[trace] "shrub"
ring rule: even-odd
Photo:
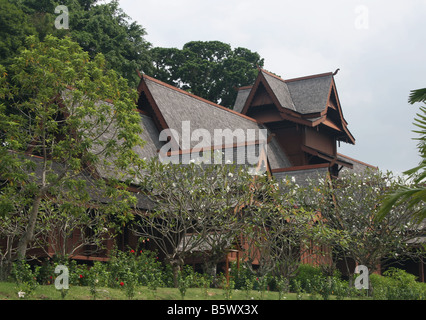
[[[38,283],[42,285],[49,285],[54,283],[55,279],[55,272],[54,274],[55,266],[52,260],[46,260],[39,266],[35,266],[35,272],[37,280]]]
[[[22,260],[18,260],[13,264],[12,269],[12,274],[11,272],[12,277],[16,282],[18,287],[18,291],[23,293],[22,297],[28,297],[37,286],[37,278],[35,273],[29,264]]]
[[[422,300],[426,299],[426,284],[417,282],[415,276],[403,270],[395,268],[391,268],[382,274],[383,276],[372,274],[370,278],[373,290],[373,298],[379,300]]]
[[[193,270],[191,273],[192,268],[186,268],[185,269],[186,265],[183,270],[180,271],[178,277],[178,288],[181,295],[182,300],[184,300],[186,293],[187,289],[191,287],[193,285],[194,281],[194,274]]]
[[[76,260],[71,260],[66,266],[69,268],[70,284],[74,285],[83,286],[88,286],[90,283],[90,269],[88,265],[82,264],[77,264]]]
[[[242,290],[246,287],[247,281],[254,281],[254,277],[252,272],[244,265],[246,264],[241,264],[240,268],[238,270],[236,262],[232,262],[231,265],[231,269],[230,276],[233,280],[235,285],[235,289]]]
[[[297,288],[304,292],[309,293],[314,293],[315,288],[316,290],[315,284],[317,280],[314,279],[319,278],[327,279],[323,275],[321,269],[317,267],[307,264],[301,264],[298,269],[296,277],[291,281],[291,290],[296,293],[295,286],[295,281],[297,281],[300,288]]]
[[[156,287],[164,285],[163,278],[164,278],[162,264],[158,260],[156,252],[145,250],[141,250],[137,253],[134,249],[130,249],[126,252],[117,250],[112,253],[110,261],[107,263],[106,272],[109,278],[108,283],[110,287],[118,287],[121,282],[126,278],[128,278],[128,274],[130,271],[133,275],[134,280],[136,284],[146,286],[154,286]]]

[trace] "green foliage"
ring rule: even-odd
[[[66,0],[62,1],[46,0],[11,0],[19,11],[12,16],[18,21],[14,26],[15,33],[10,38],[18,43],[23,40],[21,34],[27,35],[35,34],[39,40],[43,40],[49,35],[53,35],[59,38],[69,36],[90,54],[90,59],[94,59],[100,53],[105,56],[108,68],[112,69],[127,80],[132,87],[136,87],[140,80],[139,79],[136,70],[147,70],[151,69],[149,49],[151,45],[144,39],[146,32],[144,28],[135,22],[131,22],[130,18],[120,7],[118,1],[110,1],[106,3],[100,3],[96,0]],[[56,18],[55,9],[59,5],[67,5],[69,16],[69,29],[56,30],[54,23]],[[12,26],[12,19],[7,15],[4,19],[11,22],[8,24]],[[32,27],[29,31],[27,25]]]
[[[119,287],[120,283],[129,280],[129,274],[133,275],[133,280],[137,285],[149,286],[153,289],[159,286],[164,286],[163,268],[161,262],[158,261],[156,252],[146,250],[141,250],[137,253],[135,250],[131,249],[125,252],[119,250],[115,250],[110,260],[107,264],[107,268],[106,270],[108,278],[108,285],[112,287]]]
[[[373,287],[373,298],[379,300],[426,300],[426,284],[424,283],[416,282],[416,278],[415,276],[397,268],[390,268],[381,276],[374,274],[370,275],[370,279]]]
[[[257,66],[262,67],[264,62],[260,57],[258,53],[252,52],[245,48],[236,48],[233,50],[230,45],[217,41],[193,41],[185,44],[182,49],[170,48],[153,48],[151,51],[154,67],[154,69],[151,75],[160,80],[176,86],[208,100],[218,103],[231,109],[236,98],[237,92],[234,88],[253,84],[256,78],[258,71]]]
[[[196,276],[191,266],[184,266],[183,270],[180,270],[178,276],[178,288],[181,295],[182,301],[183,299],[184,301],[187,290],[196,283]]]
[[[19,292],[24,292],[24,297],[28,297],[34,290],[38,284],[36,275],[29,264],[28,264],[23,260],[19,260],[13,264],[11,277],[15,280]]]
[[[15,282],[17,291],[25,292],[25,299],[40,285],[53,284],[55,276],[54,267],[59,264],[64,264],[69,267],[71,289],[61,292],[63,298],[74,290],[73,287],[87,287],[93,299],[98,299],[102,293],[100,289],[105,287],[121,289],[127,299],[133,299],[137,293],[136,289],[142,285],[152,291],[154,299],[157,299],[157,287],[170,287],[174,284],[170,279],[169,285],[162,281],[155,283],[142,283],[139,268],[147,263],[158,269],[157,275],[159,279],[164,279],[166,271],[151,254],[142,254],[130,251],[116,254],[114,260],[105,263],[95,262],[92,267],[84,264],[77,264],[75,260],[58,259],[47,261],[41,266],[32,267],[24,261],[19,261],[14,264],[12,278]],[[331,277],[322,274],[320,268],[308,265],[301,265],[298,276],[291,280],[291,292],[296,293],[296,299],[302,300],[308,296],[309,299],[333,299],[341,300],[347,298],[364,298],[364,292],[349,287],[348,281],[343,281],[338,273]],[[369,275],[374,293],[369,298],[377,300],[426,300],[426,284],[417,282],[415,276],[396,268],[390,268],[381,276],[375,274]],[[233,295],[237,295],[237,291],[243,291],[240,296],[250,300],[255,296],[261,299],[271,296],[266,292],[271,290],[278,291],[278,299],[282,300],[287,289],[288,281],[282,277],[272,278],[269,274],[262,279],[247,275],[241,287],[236,286],[235,278],[231,275],[229,284],[224,274],[218,274],[218,279],[221,286],[224,299],[232,299]],[[191,266],[185,266],[179,273],[179,285],[178,289],[181,299],[186,299],[189,288],[202,288],[202,293],[205,299],[209,298],[208,289],[211,283],[211,277],[196,273]],[[253,290],[258,290],[260,294],[253,294]]]
[[[404,203],[392,208],[392,214],[387,215],[384,219],[378,219],[380,204],[389,192],[395,191],[403,180],[400,176],[394,176],[391,172],[383,172],[379,170],[368,169],[360,173],[343,172],[338,179],[332,180],[328,177],[320,177],[311,181],[305,189],[303,202],[304,206],[311,207],[315,206],[327,222],[327,227],[332,230],[337,240],[333,236],[324,243],[334,248],[337,253],[344,254],[358,263],[367,266],[370,272],[374,272],[379,264],[402,255],[410,255],[414,257],[421,253],[410,248],[406,243],[421,235],[421,231],[412,220],[416,212]]]
[[[158,159],[153,159],[146,164],[146,170],[140,180],[144,194],[155,204],[155,208],[149,216],[143,211],[137,212],[138,218],[133,229],[137,236],[150,238],[165,257],[165,261],[172,266],[175,286],[177,286],[177,272],[183,264],[184,259],[192,254],[202,253],[201,248],[208,246],[209,255],[201,255],[205,262],[215,267],[218,259],[222,259],[226,250],[230,248],[241,231],[242,221],[234,209],[247,201],[251,195],[249,187],[252,178],[247,171],[232,165],[201,165],[194,163],[187,165],[161,163]],[[161,220],[165,223],[157,223]]]
[[[13,57],[18,53],[20,48],[24,45],[25,38],[29,35],[34,34],[35,30],[28,18],[28,16],[15,4],[11,1],[7,0],[0,0],[0,64],[8,65],[12,57]]]
[[[235,283],[233,279],[229,279],[229,282],[225,275],[221,274],[220,277],[220,281],[224,296],[226,300],[230,300],[232,298],[232,294],[235,288]]]
[[[131,22],[129,16],[119,7],[119,2],[114,0],[107,3],[91,4],[76,4],[75,1],[65,1],[63,5],[70,5],[69,9],[70,13],[70,36],[81,45],[83,49],[89,53],[92,60],[96,54],[102,53],[105,57],[108,67],[114,70],[123,77],[128,80],[129,85],[134,88],[137,86],[140,80],[137,74],[137,70],[149,71],[150,67],[150,60],[149,49],[151,45],[144,39],[146,32],[144,28],[135,22]]]
[[[245,292],[247,300],[248,299],[250,299],[251,291],[252,290],[253,290],[255,279],[254,281],[254,277],[250,277],[252,278],[246,278],[245,281],[244,286],[243,284],[242,288]]]
[[[19,238],[18,255],[24,256],[27,245],[45,225],[40,222],[41,200],[48,194],[56,199],[61,208],[55,216],[61,213],[73,214],[82,213],[82,208],[95,198],[109,199],[102,208],[105,217],[118,216],[136,200],[126,190],[127,181],[141,163],[134,148],[141,146],[139,116],[134,107],[137,92],[128,88],[126,80],[106,68],[105,58],[99,54],[90,61],[88,53],[68,37],[61,39],[48,35],[42,43],[34,35],[26,39],[26,47],[12,60],[7,77],[8,83],[0,83],[9,88],[5,97],[7,106],[0,118],[0,154],[1,158],[0,173],[5,182],[0,194],[1,213],[12,219],[7,225],[0,225],[2,234]],[[104,219],[104,225],[100,219],[92,231],[98,231],[112,227],[108,223],[113,220]],[[26,231],[10,228],[16,217],[29,219],[20,223]],[[92,172],[104,172],[107,179],[87,179]],[[23,152],[29,152],[38,157],[24,157]],[[104,135],[107,129],[115,134],[108,136]]]
[[[340,300],[351,295],[350,288],[348,282],[341,279],[340,273],[336,271],[333,276],[328,276],[323,273],[320,267],[307,264],[301,264],[299,267],[297,276],[291,281],[291,286],[292,290],[302,297],[303,293],[311,294],[312,298],[319,296],[324,300],[328,300],[331,295],[335,295],[336,299]]]
[[[378,217],[378,219],[383,219],[388,215],[390,215],[393,208],[405,203],[410,209],[415,211],[415,221],[421,221],[426,218],[426,190],[425,186],[426,178],[426,106],[421,106],[416,116],[414,124],[417,129],[412,131],[420,136],[414,139],[418,141],[418,148],[421,161],[419,165],[403,173],[413,182],[409,185],[401,184],[399,190],[392,190],[382,204]],[[411,91],[409,99],[409,104],[422,103],[426,103],[426,88]]]
[[[231,262],[230,267],[231,265],[231,270],[230,275],[234,281],[235,283],[235,289],[241,290],[245,290],[244,289],[247,283],[247,281],[253,281],[253,286],[255,277],[251,271],[251,270],[247,268],[245,264],[241,264],[239,269],[238,270],[236,262]]]
[[[301,264],[298,269],[297,274],[297,276],[291,281],[292,287],[291,285],[292,289],[296,291],[295,285],[300,286],[300,289],[306,292],[311,293],[310,282],[313,278],[323,277],[322,273],[320,268],[307,264]]]
[[[284,294],[289,292],[289,283],[288,279],[282,276],[278,276],[280,277],[276,277],[275,280],[276,288],[279,293],[279,300],[281,300],[283,298]]]

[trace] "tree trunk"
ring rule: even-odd
[[[34,232],[37,219],[40,205],[42,199],[42,195],[40,194],[33,200],[33,205],[30,212],[28,224],[26,230],[23,234],[19,241],[17,249],[17,258],[20,259],[25,259],[27,248],[29,243],[34,240]]]
[[[12,254],[14,237],[8,236],[6,239],[6,246],[4,255],[1,257],[0,262],[0,281],[6,281],[8,278],[11,272],[12,268]]]
[[[11,273],[12,265],[11,261],[6,259],[2,259],[0,262],[0,281],[6,281]]]
[[[172,267],[173,277],[174,288],[178,288],[179,285],[178,281],[179,273],[181,270],[181,266],[183,265],[183,261],[180,260],[182,259],[173,259],[169,261]]]

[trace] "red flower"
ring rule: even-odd
[[[122,286],[124,286],[124,282],[120,282],[120,286],[124,287]]]
[[[83,277],[82,273],[81,275],[80,273],[79,278],[82,279]]]
[[[131,253],[135,253],[135,252],[132,248],[130,251]]]

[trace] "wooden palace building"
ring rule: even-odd
[[[140,114],[140,124],[143,129],[141,136],[146,145],[138,150],[139,157],[148,159],[158,157],[161,149],[169,142],[180,155],[197,147],[196,142],[187,143],[179,138],[184,135],[182,123],[190,123],[191,130],[201,129],[209,131],[212,137],[214,130],[220,129],[232,132],[236,129],[249,130],[267,130],[267,151],[262,160],[270,174],[277,178],[292,176],[301,185],[306,178],[328,173],[337,178],[343,169],[358,172],[374,166],[338,153],[338,146],[342,142],[354,145],[356,140],[348,128],[348,123],[344,117],[336,86],[334,75],[332,72],[285,80],[263,69],[259,69],[257,78],[253,85],[239,88],[233,110],[223,107],[148,76],[141,74],[141,80],[137,89],[139,96],[137,103],[137,108]],[[119,248],[136,247],[138,238],[125,228],[115,241]],[[72,258],[83,261],[104,260],[108,259],[108,252],[113,246],[114,242],[108,241],[107,250],[97,254],[84,255],[84,248]],[[215,145],[215,141],[210,142],[218,150],[237,149],[242,146],[236,142],[229,144]],[[152,205],[148,199],[140,197],[138,204],[140,210],[152,211]],[[240,256],[239,250],[232,250],[224,259],[224,263],[238,260]],[[170,137],[169,141],[163,141],[159,139],[161,131],[174,130],[178,135]],[[244,141],[245,145],[259,143],[259,136]],[[307,257],[305,263],[317,263]]]

